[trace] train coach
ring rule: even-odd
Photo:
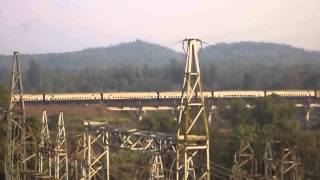
[[[263,91],[254,90],[246,91],[241,91],[234,90],[230,91],[213,91],[213,97],[216,98],[252,98],[263,97],[265,96],[265,92]]]
[[[312,90],[267,90],[266,92],[266,96],[277,95],[283,97],[293,98],[306,97],[319,97],[316,92],[318,91]]]
[[[159,92],[159,99],[180,99],[182,95],[182,92],[180,91],[175,91],[173,92]],[[209,91],[203,91],[203,96],[206,98],[212,98],[212,93]],[[188,95],[185,93],[183,94],[184,98]]]
[[[23,100],[26,102],[42,102],[44,99],[44,94],[23,94]],[[15,101],[21,100],[20,99],[19,95],[15,95],[13,96],[14,100]]]
[[[167,99],[181,99],[181,91],[177,91],[169,92],[168,91],[158,92],[152,91],[154,92],[114,92],[92,93],[64,93],[32,94],[24,94],[23,98],[25,102],[62,102],[67,101],[71,102],[78,101],[86,101],[109,100],[138,100]],[[224,98],[228,99],[235,98],[255,98],[267,96],[276,95],[283,97],[290,98],[294,98],[313,97],[320,98],[320,90],[265,90],[267,91],[253,90],[245,91],[237,90],[225,91],[222,90],[218,91],[203,91],[203,96],[206,98],[217,98],[215,99]],[[20,99],[19,95],[14,95],[14,101],[18,101]],[[183,94],[186,96],[186,93]]]
[[[44,95],[44,99],[46,102],[53,101],[88,101],[97,100],[101,100],[101,93],[63,93],[59,94],[46,94]]]
[[[182,93],[178,91],[172,92],[165,91],[163,92],[159,92],[159,99],[180,99],[182,94]]]
[[[110,93],[102,93],[102,99],[105,100],[127,100],[144,99],[157,99],[158,97],[158,93],[156,92],[114,92]]]

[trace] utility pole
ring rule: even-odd
[[[186,51],[186,61],[185,66],[183,86],[180,104],[178,122],[178,126],[176,134],[177,138],[176,165],[176,180],[184,179],[182,180],[197,179],[203,179],[210,180],[210,169],[209,146],[209,136],[208,121],[204,101],[204,97],[202,93],[201,79],[198,52],[202,42],[197,39],[186,39],[182,41],[183,43],[183,48],[187,47]]]

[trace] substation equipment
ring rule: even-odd
[[[177,116],[178,126],[175,134],[168,134],[115,127],[105,122],[83,121],[83,132],[77,136],[76,148],[72,151],[68,150],[67,136],[62,111],[59,115],[56,136],[53,140],[49,131],[47,112],[43,110],[41,125],[40,141],[38,144],[32,130],[30,122],[26,122],[21,71],[18,56],[18,52],[14,52],[12,66],[10,104],[7,114],[7,132],[5,166],[5,180],[51,179],[60,180],[74,179],[79,180],[110,180],[110,148],[121,150],[140,152],[148,154],[150,158],[148,169],[148,179],[153,180],[167,179],[186,180],[209,180],[213,178],[217,179],[240,180],[245,179],[273,180],[275,176],[274,158],[271,149],[271,144],[267,143],[264,155],[263,175],[257,176],[256,162],[253,149],[246,139],[240,140],[240,150],[234,155],[234,167],[230,170],[210,161],[210,145],[208,119],[205,104],[205,99],[202,88],[199,60],[199,51],[203,43],[198,39],[186,39],[182,41],[186,57],[182,90]],[[298,180],[298,169],[299,161],[295,151],[288,147],[283,147],[280,165],[280,180],[289,179]],[[172,165],[168,168],[163,164],[168,164],[169,160]]]

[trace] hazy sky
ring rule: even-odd
[[[187,37],[197,37],[209,43],[245,41],[261,41],[282,43],[313,50],[320,50],[320,0],[116,0],[112,1],[108,0],[0,0],[0,53],[8,54],[15,50],[25,53],[35,53],[56,52],[77,50],[89,47],[104,46],[140,39],[157,43],[176,49],[181,48],[176,42]]]

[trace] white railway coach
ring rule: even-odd
[[[246,91],[239,91],[234,90],[230,91],[214,91],[213,94],[214,98],[248,98],[263,97],[265,96],[265,92],[263,91],[254,90]]]
[[[94,100],[101,100],[101,94],[99,93],[65,93],[61,94],[45,94],[45,101],[77,101]]]
[[[157,92],[114,92],[110,93],[103,93],[103,99],[106,100],[119,100],[123,99],[127,100],[134,99],[157,99],[158,97],[158,96]]]
[[[39,102],[43,101],[43,95],[41,94],[23,94],[23,100],[26,102]],[[14,95],[14,101],[18,101],[20,99],[19,95]]]
[[[180,91],[169,92],[167,91],[162,91],[164,92],[159,92],[159,98],[162,99],[180,99],[182,94],[182,92]]]
[[[162,99],[180,99],[182,94],[182,92],[180,91],[177,91],[173,92],[159,92],[159,98]],[[203,96],[206,98],[210,98],[212,97],[212,93],[209,91],[203,91]],[[184,97],[188,96],[186,95],[188,94],[184,93]]]
[[[267,90],[266,92],[266,96],[275,95],[277,95],[283,97],[315,97],[315,95],[316,95],[314,90]]]
[[[212,98],[212,92],[210,91],[203,91],[203,94],[204,98]]]

